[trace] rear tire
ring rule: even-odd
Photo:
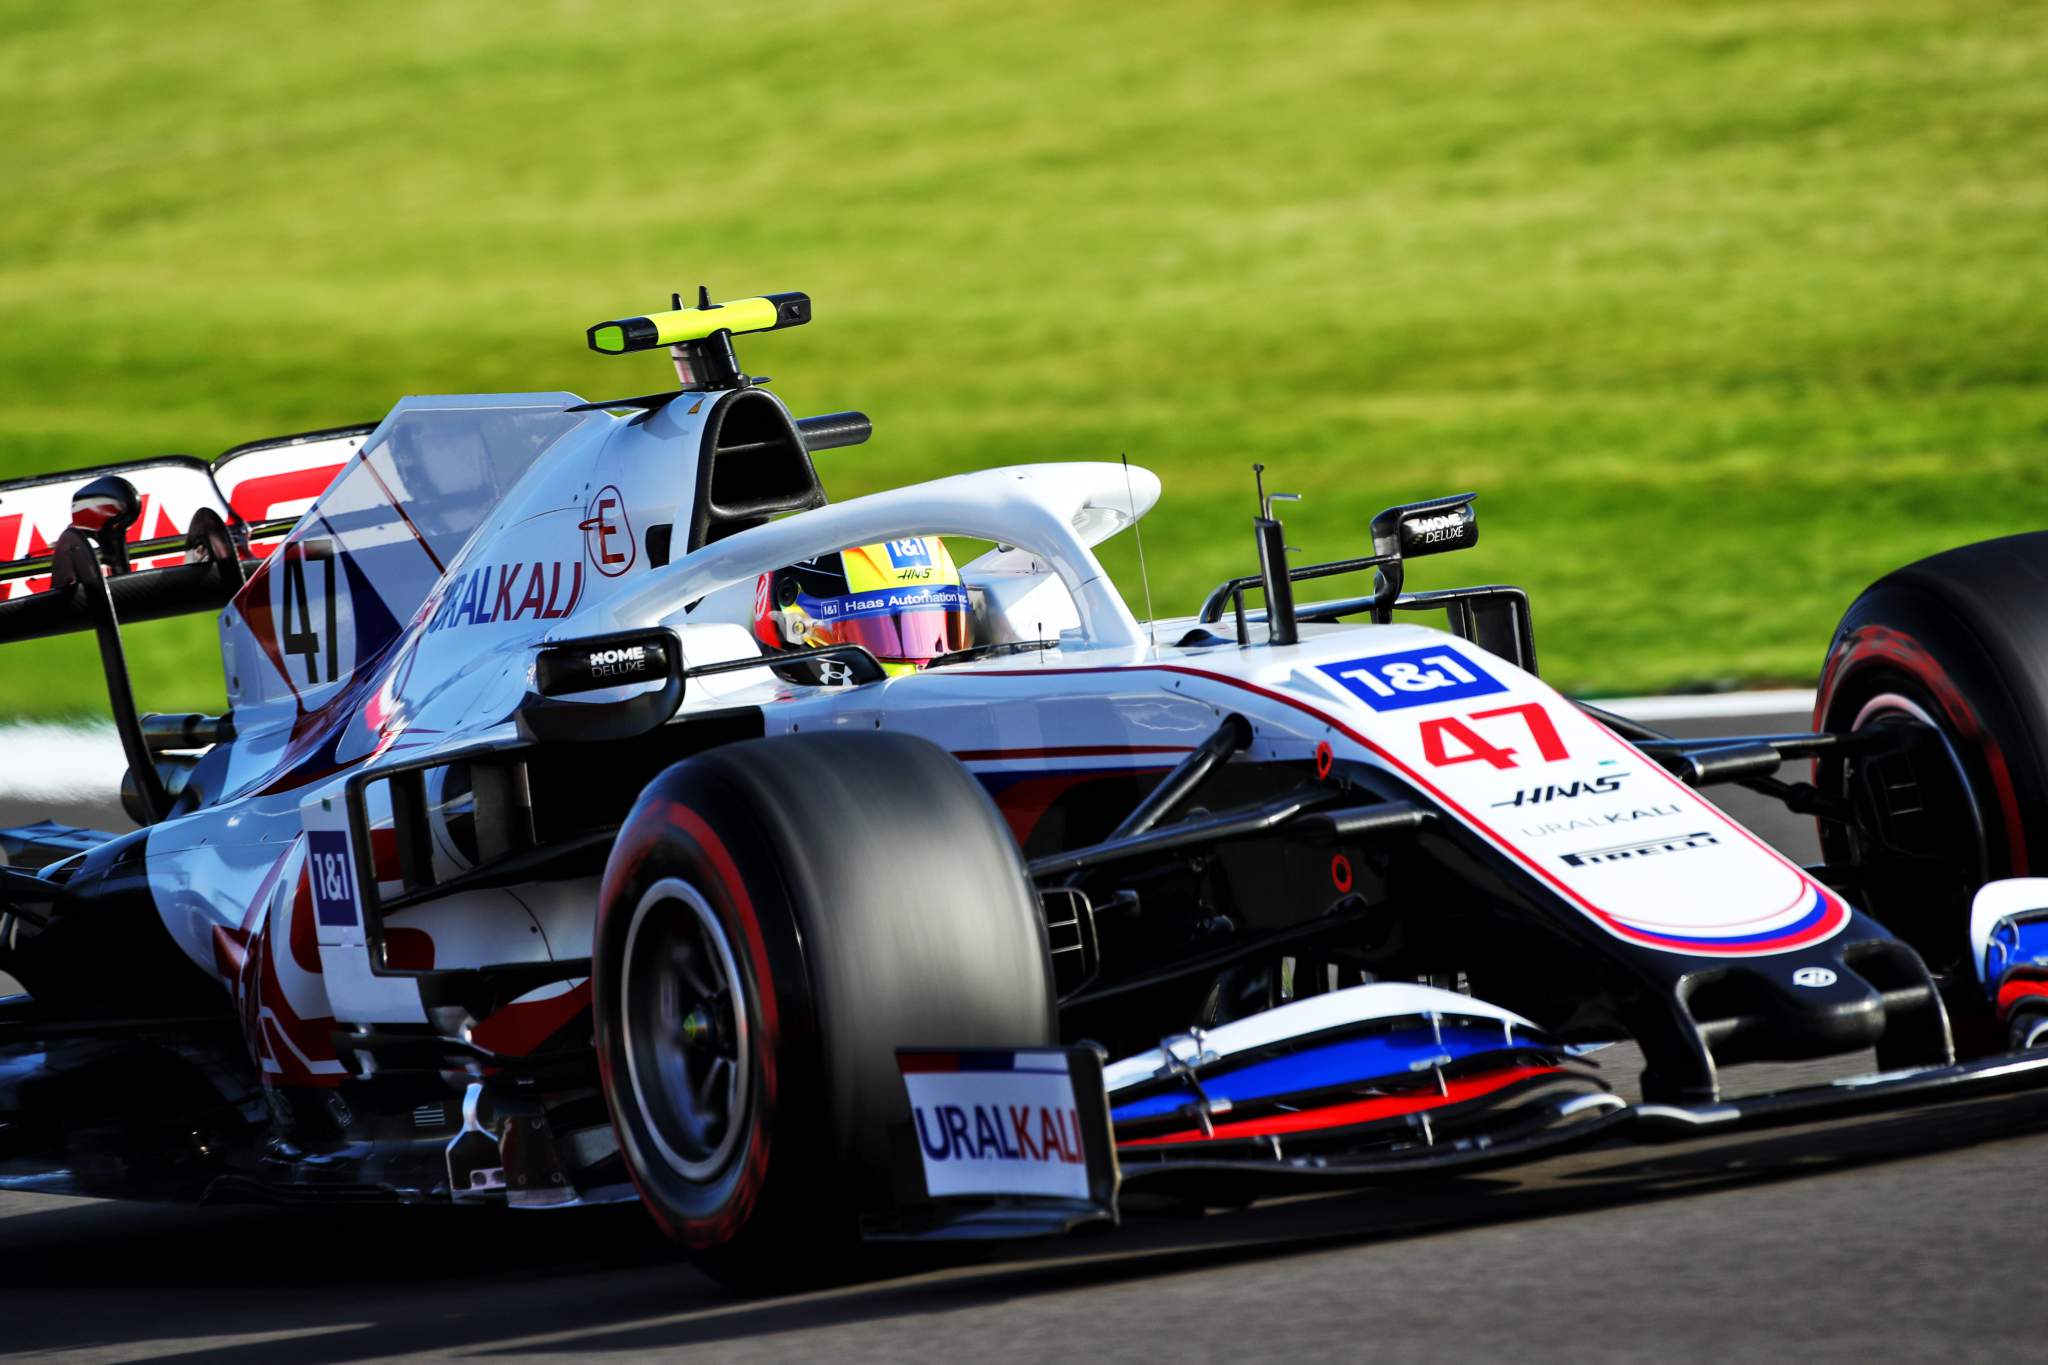
[[[1862,869],[1863,908],[1914,946],[1935,972],[1969,979],[1969,900],[1986,880],[2048,871],[2048,533],[2030,533],[1953,549],[1901,569],[1872,584],[1851,606],[1834,636],[1818,693],[1815,728],[1839,733],[1920,720],[1935,732],[1899,756],[1823,760],[1816,765],[1817,785],[1858,810],[1859,828],[1822,821],[1821,845],[1828,864]]]
[[[628,1170],[655,1220],[717,1278],[746,1289],[840,1278],[855,1260],[857,1215],[892,1203],[892,1130],[910,1122],[894,1052],[901,1045],[1038,1047],[1055,1041],[1055,1006],[1039,902],[1007,827],[975,780],[944,750],[906,735],[853,733],[777,737],[724,746],[678,763],[649,784],[625,822],[605,872],[593,953],[596,1042],[605,1091]]]

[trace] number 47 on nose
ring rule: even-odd
[[[1442,767],[1482,760],[1498,771],[1518,767],[1516,747],[1490,742],[1474,724],[1480,722],[1494,722],[1489,728],[1499,737],[1506,738],[1501,728],[1508,717],[1518,717],[1544,763],[1568,759],[1569,752],[1550,717],[1538,701],[1470,713],[1467,717],[1440,717],[1421,721],[1420,732],[1424,760],[1433,766]]]

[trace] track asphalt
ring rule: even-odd
[[[465,1210],[181,1209],[0,1193],[0,1351],[73,1361],[137,1359],[332,1362],[385,1358],[768,1361],[1342,1360],[1659,1360],[2037,1358],[2041,1333],[2027,1306],[2045,1238],[2017,1175],[2048,1159],[2048,1094],[1673,1146],[1586,1152],[1483,1178],[1263,1203],[1240,1213],[1132,1222],[1113,1234],[1006,1249],[967,1263],[811,1295],[747,1301],[723,1294],[660,1244],[636,1209],[495,1215]],[[1799,860],[1814,858],[1812,828],[1734,794],[1729,810]],[[1687,734],[1804,729],[1805,715],[1658,722]],[[1776,1069],[1757,1089],[1859,1069],[1816,1064]],[[1598,1054],[1618,1077],[1634,1071],[1624,1048]],[[0,823],[45,813],[0,801]]]

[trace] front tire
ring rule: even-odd
[[[787,736],[724,746],[676,764],[647,786],[624,824],[605,873],[593,953],[596,1040],[603,1083],[627,1167],[653,1218],[718,1278],[742,1287],[809,1282],[841,1273],[855,1248],[856,1216],[892,1203],[892,1127],[909,1123],[894,1052],[901,1045],[1035,1047],[1055,1041],[1055,1007],[1038,900],[1007,827],[977,783],[950,755],[923,740],[878,732]]]
[[[1850,608],[1834,636],[1818,693],[1815,728],[1839,733],[1893,726],[1908,742],[1896,754],[1822,761],[1815,766],[1818,786],[1856,810],[1856,825],[1821,822],[1821,845],[1829,865],[1859,869],[1863,907],[1914,946],[1935,972],[1969,978],[1969,899],[1986,880],[2048,871],[2048,533],[2031,533],[1952,549],[1896,571],[1869,587]]]

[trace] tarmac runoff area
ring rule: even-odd
[[[350,1361],[372,1359],[831,1361],[1120,1359],[1175,1361],[1613,1360],[2035,1358],[2040,1329],[2025,1310],[2045,1241],[2015,1178],[2048,1162],[2048,1094],[1650,1148],[1596,1150],[1477,1178],[1272,1201],[1235,1213],[1132,1221],[1112,1234],[984,1250],[960,1262],[806,1296],[736,1300],[696,1274],[653,1234],[637,1209],[518,1214],[445,1209],[172,1208],[0,1192],[0,1352],[65,1360]],[[1794,692],[1601,703],[1678,734],[1803,730],[1812,697]],[[1730,813],[1801,861],[1816,857],[1811,826],[1742,791],[1723,792]],[[0,824],[43,817],[125,828],[100,797],[0,795]],[[1741,1070],[1744,1090],[1803,1083],[1869,1068],[1857,1060]],[[1639,1063],[1620,1046],[1596,1055],[1625,1091]],[[0,730],[0,787],[17,780],[16,731]]]

